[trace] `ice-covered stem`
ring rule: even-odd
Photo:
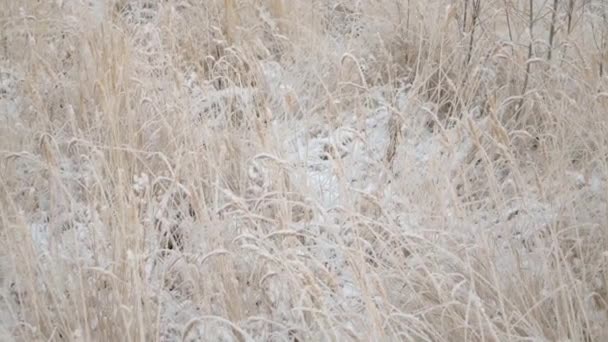
[[[549,47],[548,51],[547,60],[550,61],[552,57],[552,52],[553,42],[555,34],[555,28],[557,12],[558,8],[559,0],[554,0],[553,3],[552,13],[551,24],[549,34],[549,41],[548,43]]]
[[[526,92],[528,87],[529,80],[531,68],[531,60],[533,53],[534,36],[533,32],[534,22],[534,0],[529,0],[529,26],[528,28],[530,41],[528,47],[528,53],[526,61],[526,69],[521,93],[521,97],[518,103],[515,118],[517,122],[521,114]]]
[[[507,0],[503,0],[504,4],[505,15],[509,34],[509,38],[511,42],[513,41],[513,37],[511,25],[510,13],[509,9],[509,5],[507,2]]]
[[[236,34],[236,28],[238,24],[238,16],[236,7],[235,0],[224,0],[225,19],[224,22],[224,33],[228,42],[231,44],[235,42]]]
[[[567,25],[567,33],[570,34],[572,29],[572,17],[574,8],[575,0],[569,0],[568,11],[567,18],[568,16]]]
[[[608,55],[608,5],[604,5],[602,9],[602,17],[604,25],[602,31],[602,47],[600,52],[599,71],[599,78],[603,77],[604,73],[604,63]]]
[[[272,14],[277,22],[277,25],[281,33],[284,33],[285,29],[285,5],[284,0],[272,0],[270,3],[270,9]]]
[[[462,29],[463,33],[466,29],[466,25],[468,12],[468,8],[469,0],[464,0],[463,20],[462,27]]]
[[[480,9],[480,4],[481,0],[475,0],[473,3],[472,22],[470,32],[470,36],[467,55],[465,66],[469,64],[472,57],[472,52],[474,44],[475,31],[479,17]],[[466,11],[467,13],[466,7],[467,7],[465,3],[465,21],[466,19]],[[466,25],[466,22],[463,24]]]

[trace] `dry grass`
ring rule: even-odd
[[[605,341],[608,337],[608,80],[605,69],[608,55],[607,7],[605,1],[438,0],[376,1],[213,0],[205,1],[94,0],[20,1],[0,0],[0,340],[33,341],[197,341]]]

